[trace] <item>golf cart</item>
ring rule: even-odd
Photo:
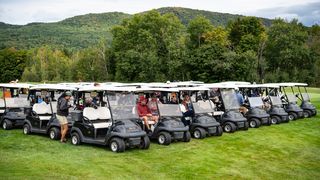
[[[6,83],[4,84],[0,84],[0,88],[2,92],[2,96],[0,99],[0,124],[4,130],[7,130],[18,127],[22,127],[24,121],[26,117],[25,113],[29,106],[30,108],[30,103],[27,98],[28,90],[29,89],[31,85],[27,84],[17,83]]]
[[[270,116],[272,125],[273,124],[277,124],[285,122],[289,122],[290,118],[289,120],[288,114],[284,108],[283,107],[283,103],[281,99],[278,95],[279,86],[275,84],[264,84],[260,85],[260,88],[265,90],[265,94],[267,98],[266,100],[270,105],[271,106],[268,111],[267,111]]]
[[[267,112],[263,107],[265,107],[264,103],[260,95],[260,90],[259,85],[252,84],[248,85],[237,85],[240,91],[245,98],[245,104],[248,111],[244,116],[248,119],[249,125],[252,128],[258,128],[262,125],[272,125],[271,121],[270,116]]]
[[[77,101],[82,98],[86,98],[99,97],[100,102],[94,104],[94,106],[86,104],[82,109],[72,112],[72,118],[74,123],[71,129],[71,143],[74,145],[78,145],[82,143],[85,143],[109,146],[112,152],[124,152],[127,147],[138,147],[142,149],[149,149],[150,141],[146,134],[137,123],[139,118],[136,112],[135,113],[136,100],[133,92],[135,88],[133,87],[125,87],[103,86],[100,87],[88,86],[79,88],[78,92]]]
[[[212,106],[208,97],[208,93],[209,89],[205,87],[201,86],[197,86],[199,87],[182,87],[178,88],[180,92],[180,97],[182,95],[181,94],[188,95],[191,97],[191,104],[193,111],[191,112],[193,113],[188,116],[184,116],[185,121],[188,121],[189,129],[189,130],[194,138],[198,139],[202,139],[206,137],[207,136],[214,136],[212,135],[221,136],[223,132],[222,126],[221,128],[220,124],[213,116],[214,111]],[[180,104],[181,109],[185,109],[184,105]]]
[[[154,93],[160,93],[159,101],[156,102],[158,114],[159,118],[157,123],[148,117],[148,124],[151,125],[151,129],[149,132],[143,120],[140,120],[140,124],[142,128],[146,131],[150,139],[156,139],[160,145],[168,145],[172,142],[176,140],[180,140],[184,142],[189,142],[191,138],[191,135],[189,131],[189,127],[184,125],[185,124],[181,121],[182,115],[179,104],[177,103],[170,103],[170,93],[178,93],[178,90],[174,88],[158,88],[142,86],[136,88],[136,93],[138,94],[139,98],[143,96],[147,99]]]
[[[246,130],[248,130],[249,125],[248,124],[247,120],[239,110],[240,109],[240,105],[237,99],[236,95],[235,90],[234,91],[235,86],[228,84],[216,83],[212,83],[214,84],[208,84],[202,85],[210,89],[209,93],[209,97],[212,103],[211,103],[214,110],[213,116],[214,116],[223,128],[224,132],[231,133],[241,129]]]
[[[284,105],[286,112],[288,112],[290,121],[291,120],[295,120],[301,118],[310,116],[308,115],[310,114],[306,111],[304,111],[304,109],[297,104],[298,100],[297,97],[300,95],[296,94],[295,93],[294,88],[296,85],[296,83],[281,83],[280,82],[279,87],[280,85],[281,97],[283,92],[284,93],[284,97],[283,95],[282,99],[284,101],[285,105]],[[286,88],[290,88],[291,89],[291,93],[286,91]]]
[[[300,98],[301,102],[300,108],[301,107],[304,111],[304,117],[309,117],[316,116],[317,112],[316,108],[310,101],[310,97],[307,91],[307,88],[306,88],[308,85],[304,83],[295,83],[295,86],[298,87],[299,94],[298,98]]]
[[[51,84],[40,84],[30,88],[29,94],[29,98],[32,106],[29,110],[23,124],[23,133],[27,135],[31,133],[44,134],[48,134],[51,140],[55,140],[60,139],[61,134],[60,131],[61,128],[58,119],[56,118],[57,106],[57,100],[64,92],[69,91],[73,92],[76,91],[76,88],[63,85]],[[70,116],[66,119],[68,119],[68,125],[70,129],[72,122]],[[72,108],[69,109],[72,110]],[[72,100],[71,101],[72,104]]]

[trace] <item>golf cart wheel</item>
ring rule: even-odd
[[[255,118],[252,118],[249,122],[249,127],[252,128],[259,128],[261,124],[259,120]]]
[[[206,133],[205,129],[201,128],[202,127],[198,127],[194,129],[193,133],[193,137],[197,139],[201,139],[205,138],[206,134]]]
[[[75,132],[71,134],[71,143],[74,145],[80,145],[81,143],[80,137],[78,133],[76,132]]]
[[[150,144],[150,140],[148,136],[147,135],[141,138],[140,146],[140,149],[149,149]]]
[[[190,142],[191,138],[191,133],[189,131],[186,131],[185,133],[184,131],[183,142]]]
[[[110,143],[110,147],[111,151],[116,152],[124,152],[125,150],[125,143],[123,139],[116,137],[115,137],[111,139]]]
[[[31,129],[29,124],[25,124],[23,127],[23,132],[26,136],[27,135],[31,133]]]
[[[216,136],[222,136],[223,132],[223,130],[221,126],[219,126],[217,127]]]
[[[303,112],[304,118],[308,118],[311,117],[312,112],[311,114],[310,111],[306,110]]]
[[[288,117],[289,121],[296,120],[298,116],[297,115],[296,113],[290,112],[289,114],[288,112]]]
[[[271,119],[271,123],[274,124],[279,124],[281,120],[278,116],[272,116]]]
[[[224,131],[228,133],[232,133],[236,131],[236,125],[234,123],[228,122],[226,123],[225,124],[223,128]]]
[[[55,140],[59,139],[61,134],[60,133],[60,129],[59,129],[56,127],[52,127],[49,132],[49,135],[50,139]]]
[[[4,130],[8,130],[12,129],[12,122],[6,119],[5,119],[2,124],[2,126]]]
[[[167,132],[160,132],[157,139],[158,139],[158,143],[161,145],[169,145],[171,142],[171,135]]]

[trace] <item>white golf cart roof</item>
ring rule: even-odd
[[[33,85],[25,83],[0,83],[0,87],[9,88],[29,88],[33,86]]]
[[[191,87],[179,87],[175,88],[178,89],[180,91],[204,91],[211,90],[207,87],[203,86],[193,86]]]
[[[134,92],[136,89],[136,87],[130,86],[129,87],[123,86],[104,85],[100,85],[98,86],[83,86],[78,89],[78,91],[113,91],[130,92]]]
[[[259,84],[260,87],[273,88],[279,88],[280,87],[279,83],[266,83],[264,84]]]
[[[237,88],[237,86],[233,84],[221,83],[211,83],[209,84],[205,84],[201,85],[207,88],[211,88],[209,89],[216,88],[229,89],[233,89]]]
[[[137,87],[135,91],[138,92],[179,92],[179,89],[175,88],[164,88],[156,87],[140,86],[142,87]]]
[[[174,85],[178,87],[179,86],[199,86],[203,84],[204,84],[204,82],[198,81],[183,81],[179,82],[168,82],[166,83]]]
[[[227,82],[222,82],[219,84],[233,85],[247,85],[252,84],[250,82],[240,81],[225,81]]]
[[[308,86],[308,84],[304,83],[295,83],[289,82],[291,83],[279,83],[279,86],[287,87],[302,86]]]
[[[59,84],[38,84],[30,88],[30,90],[73,90],[71,91],[77,90],[77,88],[72,86],[63,85]]]
[[[263,87],[259,84],[242,84],[240,85],[236,85],[236,87],[241,88],[254,88]]]
[[[177,84],[168,83],[164,83],[155,82],[151,83],[146,83],[142,86],[150,87],[159,88],[173,88],[177,87]]]

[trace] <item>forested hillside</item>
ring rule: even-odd
[[[0,49],[7,47],[15,47],[19,49],[26,49],[48,45],[70,51],[86,48],[94,45],[102,39],[106,39],[110,43],[112,38],[109,30],[112,26],[120,24],[123,19],[133,16],[132,15],[116,12],[109,12],[111,13],[89,14],[72,17],[56,23],[31,23],[24,26],[0,23]],[[226,26],[228,22],[242,16],[229,14],[183,8],[174,8],[169,7],[157,9],[161,14],[169,13],[173,13],[181,20],[182,24],[187,25],[189,21],[198,16],[203,16],[207,18],[216,26]],[[272,20],[265,19],[261,19],[266,26],[270,26]]]
[[[35,23],[24,26],[16,26],[4,24],[0,24],[1,38],[0,63],[1,73],[0,82],[6,82],[17,78],[23,81],[44,82],[53,81],[57,82],[66,81],[115,81],[128,82],[180,80],[198,80],[206,82],[232,81],[269,82],[281,82],[285,81],[306,82],[313,86],[320,86],[320,26],[316,25],[308,28],[296,20],[288,21],[281,19],[276,19],[271,21],[255,17],[234,16],[227,14],[216,14],[211,12],[179,8],[161,8],[161,9],[130,15],[118,13],[92,14],[70,18],[56,23]]]
[[[187,25],[189,22],[191,20],[198,16],[203,16],[208,19],[209,19],[212,24],[216,26],[225,26],[229,23],[228,22],[236,20],[238,18],[244,17],[245,16],[226,13],[213,12],[209,11],[199,10],[186,8],[176,7],[164,7],[166,8],[161,8],[157,9],[161,14],[172,13],[178,17],[181,20],[182,24]],[[267,27],[271,26],[272,20],[264,18],[259,18],[262,22]]]
[[[111,38],[110,29],[113,25],[120,24],[124,18],[130,17],[130,15],[116,12],[110,13],[90,14],[72,17],[56,23],[33,23],[23,26],[19,26],[4,24],[0,24],[0,48],[9,47],[15,47],[19,49],[26,49],[48,45],[58,48],[66,49],[69,51],[85,48],[94,45],[102,39],[105,39],[110,42]]]

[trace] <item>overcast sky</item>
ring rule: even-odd
[[[315,24],[315,23],[320,24],[320,0],[156,0],[158,1],[152,0],[0,0],[0,21],[11,24],[18,24],[22,25],[32,22],[53,22],[62,20],[68,17],[90,13],[114,12],[115,11],[132,14],[156,8],[165,7],[182,7],[228,13],[257,16],[269,18],[281,17],[289,20],[293,18],[299,19],[299,21],[308,26]]]

